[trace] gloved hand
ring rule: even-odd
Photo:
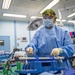
[[[62,54],[62,48],[54,48],[51,53],[51,56],[56,56],[54,57],[58,56],[61,52]]]
[[[26,50],[27,53],[31,54],[35,53],[33,51],[33,48],[32,47],[28,47]]]

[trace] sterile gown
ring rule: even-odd
[[[51,52],[54,48],[62,48],[62,53],[58,56],[65,56],[63,57],[67,58],[71,57],[74,53],[73,46],[73,42],[67,30],[63,27],[58,26],[54,25],[52,29],[46,29],[44,25],[40,27],[36,32],[33,37],[33,38],[30,43],[25,49],[25,50],[29,47],[33,47],[34,51],[34,53],[35,53],[39,56],[46,56],[44,57],[49,56],[50,56]],[[66,68],[70,66],[69,62],[65,59],[65,61],[64,59],[61,66]]]

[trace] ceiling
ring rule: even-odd
[[[49,4],[52,0],[12,0],[12,2],[9,9],[7,10],[2,9],[2,4],[3,0],[0,0],[0,20],[10,20],[25,21],[29,21],[33,20],[29,18],[32,16],[37,16],[41,17],[40,11]],[[75,19],[75,16],[70,18],[67,18],[67,16],[75,12],[75,0],[59,0],[61,1],[52,8],[56,13],[57,14],[57,18],[59,18],[58,11],[58,9],[60,9],[63,19],[70,20]],[[27,15],[27,18],[22,18],[24,19],[20,18],[6,17],[2,16],[2,13],[9,13],[14,14]]]

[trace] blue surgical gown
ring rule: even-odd
[[[34,35],[32,40],[28,46],[25,48],[29,47],[33,47],[35,53],[39,56],[50,56],[52,49],[57,48],[62,48],[62,53],[58,56],[65,56],[63,57],[68,58],[72,56],[74,52],[73,49],[73,42],[68,32],[64,27],[56,26],[54,25],[52,29],[47,29],[43,26],[42,26],[38,29]],[[69,64],[67,60],[64,60],[62,66],[65,67],[69,67]]]

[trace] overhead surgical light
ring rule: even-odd
[[[9,9],[10,5],[12,0],[3,0],[2,9]]]
[[[14,14],[3,13],[3,16],[14,17],[22,18],[26,18],[28,16],[24,15]]]
[[[53,0],[50,4],[45,7],[40,13],[44,12],[44,10],[52,8],[53,6],[57,4],[60,0]]]

